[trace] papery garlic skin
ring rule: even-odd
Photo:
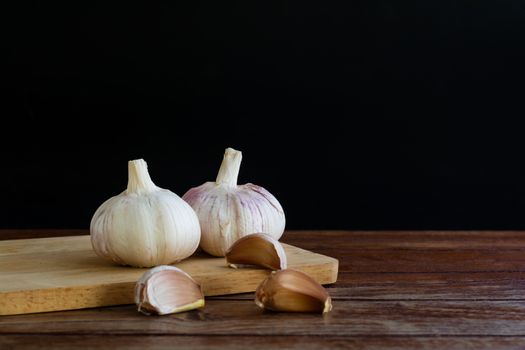
[[[182,198],[189,203],[198,215],[202,233],[200,245],[204,251],[215,256],[224,256],[228,248],[241,237],[257,232],[263,232],[278,240],[283,234],[285,227],[285,215],[282,207],[276,198],[269,192],[262,187],[249,183],[242,185],[237,185],[237,178],[242,157],[242,153],[231,148],[227,148],[216,182],[207,182],[200,186],[190,189]]]
[[[196,214],[192,208],[176,194],[168,190],[157,187],[152,181],[148,173],[146,162],[141,159],[128,161],[129,176],[128,188],[122,193],[107,200],[97,209],[91,221],[90,228],[91,240],[94,251],[100,256],[120,264],[138,267],[149,267],[174,263],[188,257],[194,253],[198,247],[200,239],[200,225]]]

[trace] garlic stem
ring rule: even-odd
[[[231,187],[236,187],[241,162],[242,158],[242,152],[236,150],[232,148],[226,148],[223,160],[217,176],[216,182],[218,185],[222,184]]]
[[[154,191],[157,187],[151,179],[147,169],[147,163],[142,159],[136,159],[128,162],[128,179],[127,194],[131,193],[142,194]]]

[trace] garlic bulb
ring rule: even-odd
[[[102,257],[123,265],[129,265],[139,267],[149,267],[177,262],[193,254],[198,247],[200,239],[200,227],[197,216],[191,207],[176,194],[168,190],[157,187],[152,181],[149,175],[146,162],[141,159],[128,161],[128,187],[124,192],[107,200],[96,211],[91,221],[90,230],[92,246],[96,253]]]
[[[260,232],[265,233],[277,240],[282,236],[285,226],[285,215],[280,204],[274,196],[263,188],[250,183],[237,186],[237,179],[242,157],[242,153],[231,148],[227,148],[217,177],[216,182],[207,182],[200,186],[190,189],[182,198],[189,203],[198,215],[202,231],[201,244],[202,249],[213,256],[224,256],[229,247],[240,238],[253,233]]]

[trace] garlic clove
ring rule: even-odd
[[[151,314],[163,315],[181,312],[203,307],[205,303],[204,296],[201,286],[188,274],[182,270],[172,266],[161,265],[147,271],[137,282],[135,288],[135,302],[138,307],[138,311],[148,315]]]
[[[262,308],[274,311],[293,312],[307,312],[326,313],[332,310],[331,298],[325,288],[307,274],[296,270],[288,269],[284,270],[274,271],[264,280],[260,284],[256,290],[255,301],[256,305]]]
[[[234,244],[225,252],[226,260],[230,267],[236,268],[245,265],[255,265],[276,270],[287,269],[287,258],[283,247],[279,241],[267,234],[261,233],[255,233],[243,237],[234,242]]]

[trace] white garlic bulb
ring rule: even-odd
[[[200,239],[200,225],[196,214],[192,208],[176,194],[168,190],[157,187],[152,181],[148,172],[146,162],[141,159],[128,161],[128,187],[124,192],[105,201],[96,211],[91,221],[90,230],[92,245],[95,252],[102,257],[123,265],[129,265],[139,267],[149,267],[173,263],[188,257],[194,253],[198,247]]]
[[[258,232],[265,233],[278,240],[282,236],[285,226],[285,214],[280,204],[274,196],[263,188],[250,183],[237,186],[237,180],[242,157],[242,153],[231,148],[227,148],[217,177],[216,182],[207,182],[200,186],[190,189],[182,198],[189,203],[198,215],[202,231],[201,244],[202,249],[213,256],[224,256],[228,248],[241,237]]]

